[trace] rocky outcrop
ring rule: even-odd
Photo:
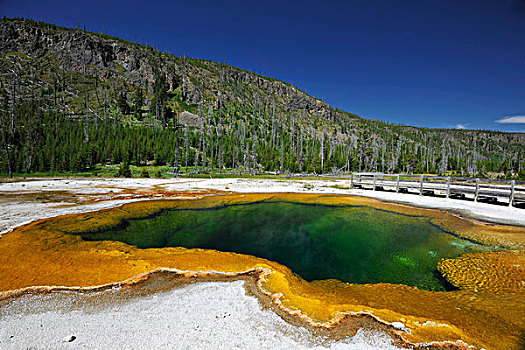
[[[203,101],[202,94],[191,81],[189,77],[185,76],[181,79],[183,80],[181,88],[181,96],[183,100],[185,103],[190,105],[195,104],[201,104]]]
[[[156,71],[166,76],[171,91],[180,86],[182,101],[189,105],[203,105],[211,101],[216,107],[222,103],[240,103],[244,105],[253,105],[253,96],[239,96],[239,91],[248,86],[265,94],[272,96],[277,108],[290,112],[300,111],[304,113],[326,118],[330,117],[330,105],[306,94],[297,88],[277,80],[260,76],[237,68],[208,61],[196,66],[192,60],[184,59],[163,53],[151,48],[75,29],[62,28],[30,21],[10,20],[0,20],[0,54],[11,52],[20,52],[33,57],[42,57],[48,55],[57,60],[63,69],[80,72],[86,69],[104,79],[122,76],[129,83],[152,91]]]
[[[186,126],[191,126],[199,128],[202,127],[202,120],[198,115],[191,113],[187,111],[183,111],[179,116],[178,122],[183,125]]]
[[[30,22],[6,20],[1,20],[0,25],[0,54],[5,54],[9,52],[19,52],[34,57],[48,56],[58,61],[61,68],[65,70],[81,72],[86,70],[91,74],[95,74],[104,79],[112,78],[118,75],[124,77],[128,83],[145,88],[151,89],[155,78],[155,69],[166,75],[169,82],[178,81],[177,70],[169,72],[166,64],[159,60],[156,53],[152,54],[148,49],[141,46],[112,39],[103,38],[91,33],[73,29],[37,27]],[[154,66],[155,62],[159,62],[159,66]]]

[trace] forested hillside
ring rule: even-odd
[[[12,173],[88,171],[98,164],[170,165],[177,172],[237,172],[254,173],[262,171],[302,173],[332,173],[338,171],[366,171],[484,175],[489,172],[500,172],[508,176],[524,176],[525,134],[485,131],[425,129],[370,120],[336,109],[284,82],[220,63],[176,56],[145,46],[105,35],[28,20],[3,18],[0,22],[0,105],[1,143],[0,174]]]

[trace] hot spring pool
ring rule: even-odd
[[[384,282],[414,286],[429,290],[445,291],[448,287],[435,268],[439,259],[456,257],[465,253],[485,251],[491,248],[456,237],[430,222],[430,218],[422,216],[411,216],[364,206],[337,206],[317,205],[283,202],[260,202],[251,204],[236,205],[207,209],[169,209],[148,218],[128,220],[116,229],[106,231],[80,233],[84,240],[110,240],[119,241],[142,248],[177,247],[212,249],[252,255],[281,263],[308,281],[326,279],[336,279],[344,282],[359,283],[375,283]]]

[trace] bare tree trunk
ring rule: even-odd
[[[283,172],[284,162],[284,132],[282,124],[281,126],[281,149],[280,166],[280,172]]]
[[[107,135],[108,129],[108,124],[107,107],[107,91],[104,90],[104,113],[105,135]]]
[[[186,124],[184,132],[185,146],[185,167],[187,173],[188,164],[189,150],[189,129],[187,125]]]
[[[11,160],[9,149],[7,133],[5,131],[3,116],[4,111],[0,111],[0,123],[3,141],[3,145],[6,156],[9,178],[13,178],[13,176]]]
[[[233,137],[231,140],[232,146],[235,150],[235,156],[233,160],[233,167],[235,170],[238,166],[239,162],[239,148],[237,143],[238,141],[238,135],[239,131],[237,129],[236,132],[237,133],[233,134],[237,136],[237,142],[234,142]]]
[[[241,127],[241,148],[243,156],[243,167],[246,171],[247,166],[247,162],[246,164],[247,158],[246,139],[246,128],[244,122],[242,122]]]
[[[217,149],[218,161],[219,173],[222,173],[223,161],[223,146],[221,142],[222,130],[222,123],[221,119],[222,115],[222,110],[219,110],[219,119],[218,124],[215,129],[216,129],[217,137]]]
[[[174,169],[174,175],[178,177],[179,171],[179,132],[178,119],[177,114],[174,119],[175,136],[176,140],[175,150]]]
[[[291,118],[290,134],[290,138],[291,156],[293,160],[295,155],[294,138],[294,118],[292,113]]]
[[[314,133],[313,137],[312,142],[310,153],[310,157],[313,159],[315,155],[315,148],[317,139],[316,130],[317,129],[314,129]]]
[[[163,107],[161,110],[161,115],[163,128],[166,128],[167,123],[165,115],[165,111]]]
[[[12,137],[14,135],[15,125],[14,116],[15,112],[14,112],[16,104],[16,83],[19,78],[17,74],[13,79],[12,88],[12,100],[11,105],[10,122],[10,126],[9,131]]]
[[[99,76],[95,75],[95,94],[97,101],[99,109],[100,107],[100,101],[99,94],[98,89],[99,91],[98,77]],[[98,125],[98,114],[97,112],[94,116],[95,120],[95,127],[98,134],[99,123]]]
[[[310,148],[309,146],[310,140],[308,137],[306,140],[306,161],[307,161],[309,165],[310,163]]]
[[[275,100],[273,100],[272,103],[272,118],[271,135],[271,147],[273,148],[275,144]]]
[[[117,130],[116,129],[116,127],[118,116],[118,111],[116,116],[115,114],[113,117],[113,131]],[[115,77],[114,85],[113,90],[113,91],[117,92],[118,83],[117,81],[117,77]],[[118,99],[118,94],[117,97]]]
[[[57,81],[56,72],[55,71],[53,75],[53,79],[54,99],[54,104],[55,124],[55,138],[59,137],[58,136],[58,131],[59,127],[58,116],[57,97]]]
[[[303,133],[299,131],[300,132],[299,137],[299,157],[300,161],[299,166],[299,172],[303,173]]]
[[[194,172],[197,173],[198,169],[198,164],[200,149],[200,144],[201,144],[198,139],[197,142],[198,148],[196,150],[194,158]],[[195,137],[198,138],[198,135]]]
[[[250,147],[248,143],[247,143],[246,147],[245,160],[245,167],[244,167],[248,174],[251,173],[251,158]]]
[[[156,102],[155,105],[155,116],[157,117],[159,113],[159,109],[158,102]],[[153,127],[152,126],[152,118],[151,113],[149,113],[148,124],[149,128]]]
[[[206,121],[201,115],[202,123],[203,121],[202,131],[202,135],[201,133],[202,139],[202,172],[205,173],[206,171],[206,146],[205,133],[206,125]]]
[[[85,139],[85,143],[89,143],[90,139],[89,138],[89,105],[87,91],[85,93],[85,113],[84,117],[85,123],[84,133]]]
[[[210,166],[211,172],[213,172],[214,166],[214,159],[216,155],[215,148],[215,140],[214,136],[215,132],[213,129],[215,125],[213,114],[212,113],[209,117],[210,121],[209,126],[210,132],[206,133],[211,136],[210,137]]]
[[[321,173],[324,173],[324,131],[321,135],[320,141],[321,143],[320,151],[321,161]]]

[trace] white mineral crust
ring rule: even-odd
[[[353,350],[396,349],[390,337],[376,332],[359,332],[354,336],[337,342],[313,338],[306,329],[288,324],[272,311],[263,309],[256,297],[246,295],[243,281],[229,282],[203,282],[122,302],[109,306],[85,306],[81,309],[65,307],[52,307],[64,299],[73,296],[27,296],[12,302],[0,308],[0,349],[6,350],[15,349],[349,349]]]

